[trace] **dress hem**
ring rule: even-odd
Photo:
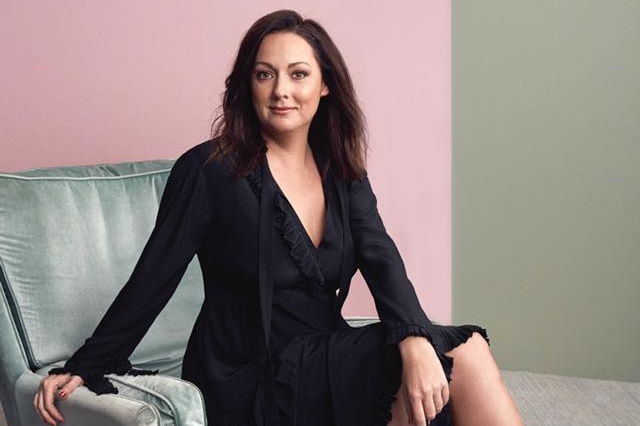
[[[380,392],[377,399],[376,410],[374,414],[374,419],[371,424],[375,426],[387,426],[392,419],[392,405],[397,399],[397,394],[400,389],[402,378],[402,360],[400,356],[398,343],[389,343],[390,349],[387,358],[387,366],[380,387]],[[489,344],[489,338],[485,329],[475,325],[451,326],[435,326],[431,342],[442,365],[447,381],[451,383],[451,376],[453,368],[453,358],[446,355],[447,352],[464,343],[477,331]],[[451,425],[449,403],[443,409],[429,425],[433,426],[442,426]],[[421,333],[417,334],[425,336]]]

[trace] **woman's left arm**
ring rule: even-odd
[[[358,266],[373,296],[379,317],[387,329],[387,343],[398,343],[403,365],[403,375],[401,388],[409,420],[415,424],[425,424],[425,418],[432,420],[448,400],[448,384],[437,354],[431,343],[433,334],[433,326],[421,307],[413,286],[407,276],[405,267],[395,243],[387,233],[377,208],[377,201],[367,176],[363,180],[352,183],[350,191],[350,224],[355,246]]]
[[[432,324],[421,307],[413,286],[408,278],[404,264],[395,244],[387,233],[377,208],[377,201],[367,176],[363,180],[352,182],[349,199],[350,225],[355,247],[357,264],[373,296],[379,317],[388,330],[388,343],[396,343],[410,335],[419,335],[431,339]]]

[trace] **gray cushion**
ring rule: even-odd
[[[547,374],[540,374],[525,372],[503,371],[503,377],[521,413],[526,425],[556,426],[618,425],[623,426],[640,425],[640,383],[569,377]]]
[[[162,191],[173,161],[164,160],[103,166],[56,168],[0,175],[0,277],[11,308],[19,322],[18,328],[32,368],[38,368],[68,358],[89,336],[117,293],[127,280],[153,226]],[[179,375],[179,365],[193,324],[203,298],[202,279],[196,259],[190,266],[177,291],[132,356],[131,362],[142,368],[160,368],[162,372]]]

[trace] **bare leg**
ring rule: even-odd
[[[392,406],[392,419],[388,426],[405,426],[409,425],[408,419],[404,405],[403,397],[401,392],[399,391],[396,396],[396,400]]]
[[[450,387],[450,401],[453,421],[455,425],[464,426],[482,425],[503,426],[519,426],[523,424],[516,406],[511,397],[503,381],[499,370],[494,360],[487,343],[480,334],[474,333],[469,340],[446,354],[454,359]]]
[[[450,402],[452,418],[454,425],[459,426],[489,425],[496,426],[522,426],[522,421],[515,405],[502,379],[487,343],[481,335],[475,332],[469,340],[446,354],[455,359],[450,386]],[[401,393],[398,392],[396,400],[392,406],[392,420],[388,426],[405,426],[409,425]]]

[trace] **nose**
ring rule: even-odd
[[[276,99],[289,98],[289,85],[286,77],[279,76],[275,78],[275,82],[272,93],[273,98]]]

